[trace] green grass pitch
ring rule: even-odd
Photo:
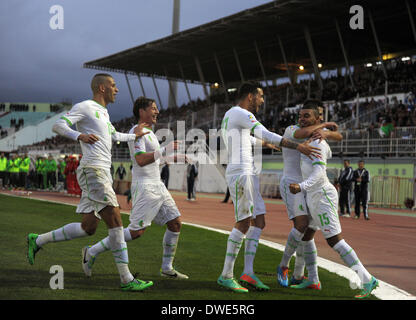
[[[81,247],[92,244],[107,236],[107,228],[101,221],[96,234],[90,237],[57,243],[50,243],[37,253],[34,266],[28,264],[26,256],[26,237],[28,233],[45,233],[69,223],[80,221],[80,216],[75,213],[75,207],[71,206],[0,195],[0,215],[1,219],[0,230],[0,299],[35,300],[84,300],[89,299],[120,300],[269,300],[352,299],[359,291],[350,289],[348,280],[320,268],[320,279],[323,287],[321,291],[309,290],[297,290],[280,287],[276,282],[275,269],[281,258],[281,252],[259,244],[255,262],[255,272],[272,289],[268,292],[257,292],[252,290],[247,294],[239,294],[227,291],[215,283],[222,269],[225,255],[227,235],[183,225],[174,263],[178,270],[190,276],[190,280],[180,281],[163,278],[159,276],[162,254],[162,240],[165,228],[153,224],[141,238],[128,242],[128,248],[131,272],[138,273],[138,279],[154,281],[154,285],[144,292],[121,292],[119,285],[119,277],[111,253],[107,251],[98,257],[94,266],[92,278],[86,278],[81,267]],[[64,271],[64,290],[52,290],[48,284],[52,276],[49,272],[52,265],[61,265]],[[235,276],[239,276],[243,269],[243,255],[241,250],[235,265]],[[124,227],[128,225],[128,215],[122,215]],[[293,271],[293,258],[291,267]]]

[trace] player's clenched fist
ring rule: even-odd
[[[291,184],[290,184],[289,188],[291,193],[295,194],[301,192],[301,189],[299,184],[293,183]]]
[[[99,139],[96,135],[92,134],[80,134],[77,139],[80,141],[81,141],[88,144],[93,144],[98,141],[99,141]]]

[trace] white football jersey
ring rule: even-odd
[[[80,141],[82,153],[82,158],[80,162],[80,167],[100,167],[109,169],[111,166],[111,158],[112,140],[117,141],[134,141],[136,138],[135,134],[125,134],[117,132],[111,123],[107,109],[93,100],[86,100],[73,106],[72,109],[59,119],[55,125],[59,128],[66,132],[66,136],[76,140],[80,133],[87,134],[93,134],[97,136],[99,140],[91,145]],[[69,129],[74,124],[76,124],[76,131]]]
[[[226,175],[243,175],[241,174],[253,175],[253,160],[252,143],[250,135],[256,126],[260,125],[253,114],[247,110],[235,105],[225,113],[221,126],[223,138],[228,154],[228,163],[226,171]]]
[[[305,155],[301,153],[301,160],[300,164],[302,175],[304,181],[308,179],[311,175],[313,170],[313,165],[322,165],[326,167],[328,159],[332,158],[332,153],[330,148],[327,142],[323,139],[320,143],[318,139],[311,142],[310,146],[314,147],[319,148],[321,153],[320,158],[312,157],[312,160]],[[317,181],[310,190],[306,192],[311,193],[318,191],[322,191],[322,187],[329,185],[331,185],[328,178],[325,169]]]
[[[286,181],[293,181],[294,183],[298,183],[302,181],[302,174],[300,164],[301,157],[301,153],[294,149],[282,148],[283,161],[284,165],[283,172],[283,177],[285,177]],[[294,142],[301,143],[305,141],[305,139],[297,139],[294,137],[294,133],[301,128],[297,125],[291,125],[286,128],[284,133],[283,138],[290,140]]]
[[[151,132],[141,137],[135,142],[128,142],[132,164],[132,182],[137,183],[159,183],[161,180],[159,168],[160,163],[160,159],[158,159],[152,163],[146,165],[142,167],[139,166],[136,161],[135,156],[142,153],[146,153],[153,152],[160,149],[160,145],[158,140],[156,136],[153,131],[149,128],[144,128],[142,132]],[[131,128],[130,133],[132,132],[137,125],[136,125]]]

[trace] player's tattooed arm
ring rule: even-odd
[[[309,144],[311,140],[306,141],[302,143],[298,143],[291,141],[288,139],[282,138],[282,139],[279,146],[282,147],[293,149],[295,149],[309,157],[311,160],[313,156],[314,157],[320,157],[320,149],[315,147],[310,146]]]
[[[285,138],[281,138],[283,139],[281,141],[279,147],[283,147],[291,149],[297,149],[297,148],[299,144],[300,143],[295,142]]]

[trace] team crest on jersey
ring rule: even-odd
[[[257,122],[256,121],[252,115],[248,115],[249,120],[253,123]]]

